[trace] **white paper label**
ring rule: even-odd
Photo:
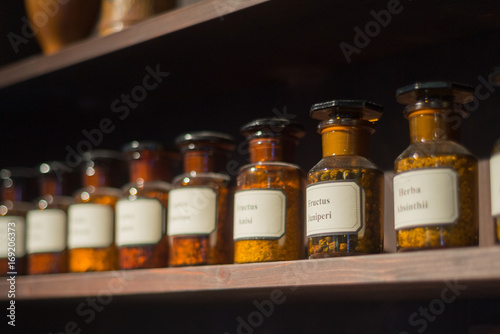
[[[39,253],[60,252],[66,248],[67,231],[66,230],[66,214],[63,210],[55,209],[49,209],[47,210],[33,210],[28,212],[27,217],[27,251],[29,254],[34,253]]]
[[[191,235],[196,234],[198,235],[209,234],[215,230],[216,226],[217,200],[216,192],[210,188],[199,188],[192,187],[188,188],[184,188],[171,190],[169,194],[168,215],[168,236],[181,235]]]
[[[323,182],[309,185],[306,190],[307,237],[309,237],[326,234],[352,234],[360,232],[364,225],[364,191],[360,185],[354,181],[333,181],[331,182]]]
[[[491,196],[491,202],[492,216],[497,217],[495,216],[500,216],[500,154],[495,154],[490,160],[490,174]]]
[[[68,248],[72,249],[79,248],[104,248],[110,246],[113,241],[114,232],[113,219],[113,210],[111,206],[100,204],[89,204],[74,204],[69,207],[68,214],[68,221],[69,225],[68,236]]]
[[[12,216],[7,216],[3,217],[0,217],[0,258],[7,258],[9,251],[16,254],[14,255],[18,258],[23,256],[26,254],[25,221],[24,217]]]
[[[459,216],[458,205],[458,174],[453,169],[445,168],[428,168],[397,174],[394,178],[394,210],[395,230],[399,229],[448,224],[453,224]]]
[[[273,238],[281,238],[285,233],[286,223],[286,196],[281,190],[246,190],[235,193],[234,215],[234,239]]]
[[[157,244],[161,239],[164,232],[164,207],[157,199],[138,199],[133,201],[125,200],[120,200],[116,205],[116,246],[135,245]]]

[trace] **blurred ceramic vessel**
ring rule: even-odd
[[[90,35],[95,25],[99,11],[101,0],[25,0],[26,11],[34,32],[42,49],[45,54],[51,54],[56,52],[65,46],[71,43],[85,38]]]
[[[101,16],[99,26],[99,34],[102,36],[120,31],[136,23],[161,12],[174,8],[176,1],[174,0],[103,0],[102,3]]]

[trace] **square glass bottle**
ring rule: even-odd
[[[61,162],[42,163],[39,167],[38,185],[41,196],[35,201],[36,209],[28,212],[27,217],[27,236],[28,270],[28,274],[44,274],[63,273],[68,271],[67,236],[67,212],[69,205],[74,203],[73,197],[67,195],[73,193],[77,187],[75,182],[71,182],[74,175],[65,171]]]
[[[310,117],[321,121],[317,130],[322,135],[323,157],[308,173],[308,184],[306,192],[306,215],[308,246],[307,244],[308,255],[310,259],[329,257],[381,253],[383,248],[383,222],[384,174],[369,159],[369,139],[374,130],[374,124],[382,114],[382,106],[361,100],[336,100],[317,104],[311,108]]]
[[[26,235],[26,216],[27,212],[35,207],[32,201],[36,194],[34,179],[36,174],[33,169],[20,167],[0,169],[0,193],[2,202],[0,202],[0,275],[6,275],[12,273],[19,275],[27,274],[27,270]]]
[[[304,255],[303,244],[305,173],[293,163],[297,141],[306,134],[301,126],[286,119],[270,118],[256,120],[244,125],[241,129],[249,144],[250,163],[240,168],[237,178],[237,186],[234,203],[234,263],[240,263],[293,260],[301,259]]]
[[[462,105],[473,100],[474,88],[456,83],[438,81],[417,83],[397,89],[397,102],[405,105],[404,114],[410,124],[410,144],[395,161],[394,194],[394,217],[398,251],[404,251],[443,248],[473,246],[478,244],[478,172],[477,159],[464,147],[459,143]]]
[[[68,212],[68,232],[69,272],[105,271],[118,269],[118,257],[114,237],[115,226],[114,213],[115,204],[121,197],[122,192],[119,188],[125,183],[126,170],[121,153],[107,150],[95,150],[84,155],[84,166],[82,174],[82,181],[84,188],[78,191],[75,196],[75,203],[70,206]]]
[[[232,193],[230,189],[230,177],[225,172],[230,153],[234,150],[235,146],[233,138],[223,133],[206,131],[188,133],[180,136],[176,139],[176,143],[179,147],[183,156],[184,168],[184,173],[174,178],[173,187],[169,194],[167,230],[169,238],[169,266],[179,266],[232,263],[233,259],[232,224]]]
[[[116,244],[118,248],[120,269],[156,268],[168,266],[168,238],[166,234],[166,211],[168,204],[168,193],[171,189],[171,184],[167,182],[171,180],[178,157],[177,152],[165,150],[160,143],[148,141],[133,141],[123,147],[129,168],[130,182],[123,187],[123,198],[116,205]]]

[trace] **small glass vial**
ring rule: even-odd
[[[301,126],[286,119],[270,118],[256,120],[245,125],[240,130],[249,143],[250,163],[240,168],[237,178],[237,187],[234,199],[234,263],[240,263],[295,260],[303,258],[304,209],[305,173],[296,165],[292,163],[295,156],[295,148],[299,140],[305,133]]]
[[[124,198],[116,203],[116,244],[118,248],[120,269],[130,269],[166,267],[168,263],[168,242],[166,232],[166,209],[168,205],[168,193],[172,187],[166,180],[171,180],[176,161],[179,161],[177,152],[166,151],[161,144],[154,142],[134,141],[123,147],[129,167],[130,182],[122,188]]]
[[[492,156],[490,160],[490,173],[491,203],[492,215],[494,219],[494,232],[495,238],[497,243],[500,244],[500,139],[498,139],[495,144],[493,150]],[[500,67],[494,69],[494,72],[497,73],[493,78],[493,82],[500,86]]]
[[[104,150],[97,150],[84,155],[84,168],[82,176],[83,189],[78,191],[75,196],[75,203],[69,207],[68,214],[69,225],[68,230],[69,272],[105,271],[118,269],[118,257],[114,239],[114,208],[116,203],[121,197],[122,191],[117,188],[124,184],[126,172],[122,156],[119,152]]]
[[[231,263],[233,259],[232,224],[232,193],[229,186],[230,178],[225,172],[229,156],[235,147],[233,137],[217,132],[202,131],[189,133],[180,136],[175,140],[183,155],[184,173],[173,179],[173,189],[169,195],[168,212],[169,260],[169,266],[181,266]]]
[[[369,159],[369,139],[374,130],[374,123],[382,116],[382,107],[366,101],[356,100],[336,100],[312,105],[310,115],[313,119],[321,120],[317,130],[322,135],[323,158],[309,171],[306,195],[307,249],[309,259],[378,253],[382,252],[383,238],[383,220],[384,174]]]
[[[50,163],[42,163],[39,168],[40,173],[38,177],[39,191],[42,196],[35,201],[36,209],[28,212],[27,217],[27,240],[28,264],[28,273],[32,275],[39,274],[45,274],[64,273],[68,271],[67,236],[67,212],[69,205],[73,204],[75,200],[70,196],[66,196],[74,191],[76,187],[70,182],[72,174],[65,171],[58,166],[64,166],[60,162],[52,162]]]
[[[462,105],[473,100],[473,88],[451,82],[425,82],[410,85],[397,90],[397,101],[407,106],[403,112],[410,125],[410,146],[395,160],[394,195],[394,217],[398,251],[403,251],[470,246],[478,245],[478,174],[477,159],[466,149],[457,142],[459,135],[458,130],[462,120],[460,114]]]
[[[28,211],[34,209],[34,204],[30,202],[34,198],[35,182],[34,184],[35,171],[28,168],[10,168],[0,170],[0,193],[2,201],[0,204],[0,276],[9,275],[23,275],[27,274],[26,237],[26,215]]]

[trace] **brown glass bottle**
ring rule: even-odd
[[[424,82],[403,87],[397,91],[397,101],[407,106],[404,113],[410,124],[410,146],[395,160],[394,195],[394,214],[398,250],[403,251],[468,246],[478,245],[478,176],[477,159],[465,148],[457,142],[459,135],[458,130],[461,123],[460,110],[461,104],[473,101],[473,87],[446,82]]]
[[[35,201],[36,206],[36,210],[29,211],[27,215],[27,236],[28,270],[28,274],[44,274],[63,273],[68,271],[67,236],[67,212],[69,205],[74,203],[73,198],[67,195],[73,192],[76,187],[70,182],[72,174],[61,169],[62,163],[56,162],[44,163],[40,165],[38,178],[39,190],[41,197]]]
[[[123,187],[123,199],[116,204],[116,242],[119,254],[119,264],[121,269],[153,268],[164,267],[168,266],[168,238],[166,234],[166,209],[168,205],[168,193],[172,186],[166,181],[171,180],[175,163],[178,159],[178,153],[164,150],[161,144],[154,142],[141,142],[135,141],[123,147],[128,162],[129,168],[130,183]]]
[[[322,135],[323,158],[308,172],[308,184],[306,192],[306,218],[308,243],[307,247],[309,259],[318,258],[379,253],[383,250],[383,219],[384,175],[369,159],[369,137],[374,131],[374,124],[382,115],[382,107],[366,101],[350,100],[336,100],[314,105],[311,110],[311,117],[321,121],[317,130]]]
[[[114,206],[121,196],[121,190],[117,188],[123,185],[125,180],[126,170],[122,159],[122,155],[118,152],[103,150],[98,150],[84,155],[85,167],[82,174],[83,189],[77,192],[74,204],[69,207],[68,214],[68,225],[69,272],[105,271],[118,269],[118,257],[114,239]]]
[[[492,156],[490,160],[490,178],[491,200],[491,204],[492,214],[494,221],[494,233],[496,242],[500,244],[500,139],[498,139],[495,144],[493,149]],[[494,68],[494,73],[496,73],[493,78],[493,80],[498,86],[500,83],[500,67]]]
[[[173,179],[173,189],[169,194],[167,231],[169,236],[169,266],[178,266],[231,263],[233,259],[232,225],[230,179],[228,175],[220,172],[225,172],[230,152],[235,148],[234,141],[231,136],[215,132],[203,131],[185,134],[178,137],[176,141],[183,155],[184,167],[184,173]]]
[[[35,174],[34,170],[27,168],[10,168],[0,170],[0,193],[2,201],[0,204],[0,275],[23,275],[27,274],[26,237],[26,215],[28,211],[33,209],[34,205],[30,202],[34,197],[35,184],[33,182]]]
[[[490,172],[491,194],[491,201],[492,215],[494,219],[494,232],[495,238],[497,243],[500,243],[500,172],[500,139],[495,142],[492,156],[490,160]]]
[[[255,120],[242,127],[241,132],[247,139],[249,145],[250,163],[240,168],[237,178],[237,186],[234,198],[234,263],[241,263],[273,261],[295,260],[303,258],[304,208],[305,174],[298,166],[292,163],[295,156],[295,149],[299,138],[303,137],[305,133],[301,126],[286,119],[269,118]]]

